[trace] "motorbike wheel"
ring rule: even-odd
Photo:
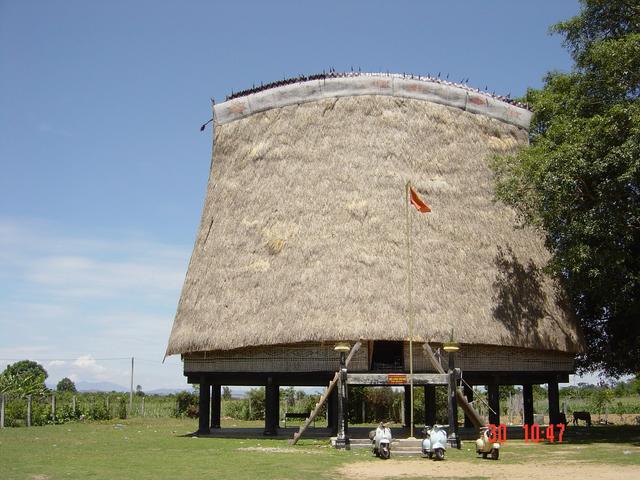
[[[443,460],[444,458],[444,450],[439,448],[435,450],[435,459],[438,460]]]
[[[491,458],[494,460],[498,460],[499,458],[499,450],[497,449],[492,449],[491,454]]]
[[[387,447],[382,447],[380,450],[380,457],[385,460],[390,458],[390,449]]]

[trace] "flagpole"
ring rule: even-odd
[[[406,220],[407,252],[407,288],[408,306],[409,328],[409,356],[410,378],[410,438],[414,438],[414,410],[413,365],[413,318],[412,295],[412,260],[411,256],[412,244],[412,220],[409,211],[409,201],[411,182],[407,180],[405,191],[405,212]]]

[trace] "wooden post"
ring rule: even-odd
[[[5,428],[5,395],[1,393],[0,398],[0,428]]]
[[[404,388],[403,403],[403,417],[402,419],[404,427],[410,427],[413,416],[411,413],[411,405],[412,407],[411,398],[411,386],[406,386],[405,384]]]
[[[489,412],[489,424],[500,425],[500,412],[499,389],[499,384],[493,382],[488,385],[488,401],[490,409]]]
[[[220,429],[221,427],[220,423],[221,415],[221,385],[217,384],[213,384],[212,387],[211,410],[211,429]]]
[[[51,413],[52,419],[55,423],[56,411],[56,399],[55,394],[52,394],[51,399]]]
[[[436,422],[436,385],[432,384],[428,384],[424,386],[425,418],[425,425],[433,426]]]
[[[77,410],[77,400],[75,395],[73,395],[72,398],[72,408],[73,414],[75,417]]]
[[[210,426],[209,418],[210,408],[210,386],[209,381],[205,375],[201,375],[200,382],[199,407],[199,425],[198,434],[207,434],[211,432],[209,430]]]
[[[534,413],[533,390],[531,384],[523,384],[523,424],[530,425],[534,424]]]
[[[141,398],[141,416],[144,417],[145,415],[145,398],[143,395]]]
[[[559,394],[558,382],[557,379],[551,379],[548,383],[548,394],[549,416],[549,424],[556,424],[560,422]]]
[[[277,431],[279,420],[279,387],[276,385],[273,377],[269,376],[267,379],[267,383],[265,389],[265,428],[263,434],[266,436],[273,436],[277,435]]]
[[[33,396],[29,395],[27,397],[27,427],[30,427],[31,425],[31,415],[32,401],[32,397]]]
[[[110,400],[109,395],[106,395],[105,402],[105,407],[107,411],[107,413],[110,419],[112,417],[110,409]]]
[[[463,388],[465,397],[467,398],[468,402],[472,402],[474,393],[472,386],[465,383],[463,383]],[[467,428],[472,428],[473,424],[470,418],[465,412],[464,421],[464,427]]]
[[[332,437],[337,434],[338,424],[337,410],[338,408],[338,389],[334,388],[329,395],[327,406],[327,425],[331,432]]]
[[[131,373],[130,384],[129,405],[129,415],[132,415],[133,409],[133,394],[134,372],[134,357],[131,357]]]

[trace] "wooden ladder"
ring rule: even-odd
[[[483,423],[481,416],[478,413],[464,395],[462,388],[456,386],[455,393],[459,405],[476,428],[480,429]],[[435,369],[442,374],[446,373],[440,362],[436,358],[429,344],[426,341],[423,346],[424,351],[427,358]]]
[[[311,423],[312,423],[326,401],[337,384],[340,378],[340,371],[335,373],[333,378],[329,384],[325,389],[314,409],[306,420],[299,428],[298,432],[295,433],[293,437],[289,442],[290,444],[295,445]],[[361,341],[357,341],[353,346],[345,362],[345,366],[347,367],[355,354],[361,346]]]

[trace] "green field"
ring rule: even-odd
[[[461,451],[447,451],[447,460],[439,465],[425,459],[393,459],[387,462],[373,458],[367,450],[346,452],[330,449],[327,440],[303,440],[299,446],[290,447],[285,439],[242,439],[196,438],[184,435],[196,429],[195,420],[156,418],[135,418],[123,421],[75,423],[27,428],[7,428],[0,431],[0,478],[4,480],[15,479],[43,480],[48,479],[175,479],[208,478],[261,479],[342,478],[341,468],[368,468],[390,470],[389,475],[377,478],[394,478],[393,471],[409,467],[433,470],[436,478],[443,478],[443,468],[465,472],[452,475],[458,478],[491,478],[490,468],[517,468],[518,473],[543,462],[565,469],[567,464],[593,466],[614,464],[640,474],[640,428],[595,427],[590,437],[579,436],[560,444],[526,444],[521,441],[509,441],[502,451],[501,461],[495,462],[476,459],[470,441],[466,443]],[[223,424],[223,428],[231,425],[259,427],[262,422],[239,422],[234,420]],[[618,469],[618,478],[626,478],[622,472]]]

